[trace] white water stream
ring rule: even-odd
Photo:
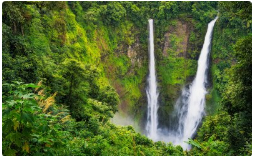
[[[157,84],[155,68],[155,64],[154,47],[154,41],[153,24],[153,20],[151,19],[147,20],[149,21],[149,74],[147,82],[148,82],[148,86],[146,89],[147,97],[148,101],[147,114],[147,124],[146,128],[147,132],[147,136],[153,140],[157,140],[157,135],[158,117],[158,113],[157,115],[158,107],[158,99]]]

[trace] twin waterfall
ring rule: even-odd
[[[155,68],[155,64],[154,47],[154,41],[153,24],[153,20],[151,19],[149,19],[149,59],[150,57],[149,66],[149,71],[148,82],[148,86],[146,90],[148,102],[148,107],[147,124],[146,128],[147,132],[147,136],[152,139],[156,141],[157,139],[157,132],[158,120],[157,116],[158,106],[158,98],[157,85]]]
[[[176,145],[181,145],[185,149],[189,150],[191,146],[183,141],[188,141],[188,138],[193,138],[200,123],[204,114],[205,100],[205,96],[207,92],[205,86],[207,82],[207,73],[209,58],[208,58],[211,48],[211,42],[214,25],[218,17],[217,17],[209,23],[203,46],[200,55],[198,62],[198,66],[196,76],[190,86],[183,88],[182,93],[176,103],[174,107],[174,116],[176,123],[172,123],[173,127],[169,128],[167,132],[164,130],[158,128],[158,116],[157,112],[159,107],[158,102],[157,82],[156,78],[155,65],[154,46],[153,37],[153,21],[151,18],[149,21],[149,67],[148,86],[146,90],[148,102],[147,117],[147,124],[146,129],[148,137],[155,141],[161,140],[167,142],[171,142]]]

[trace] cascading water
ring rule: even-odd
[[[155,64],[154,47],[154,43],[153,24],[153,19],[149,19],[148,22],[149,20],[149,74],[147,82],[148,82],[148,87],[146,88],[146,92],[148,101],[147,114],[147,124],[146,128],[147,132],[147,136],[153,140],[157,140],[157,134],[158,118],[157,114],[158,108],[158,99],[157,84],[155,68]]]
[[[149,21],[149,67],[148,86],[146,90],[148,102],[147,121],[146,129],[148,137],[155,141],[161,140],[167,142],[171,142],[176,145],[181,145],[185,149],[189,150],[191,146],[183,141],[188,141],[189,138],[193,138],[200,123],[204,114],[205,100],[207,79],[208,59],[209,54],[211,49],[211,42],[214,25],[218,17],[217,17],[209,23],[203,46],[200,55],[198,62],[198,66],[196,76],[191,85],[183,88],[182,93],[175,105],[175,110],[172,117],[172,122],[170,128],[158,128],[158,99],[157,84],[155,68],[154,44],[153,35],[153,21],[151,18]]]
[[[188,138],[192,138],[196,131],[199,125],[204,114],[205,100],[205,96],[207,92],[205,86],[207,82],[208,55],[209,55],[211,48],[211,41],[214,25],[218,17],[217,17],[209,23],[203,46],[200,55],[198,62],[198,66],[196,76],[192,83],[190,87],[183,89],[181,97],[178,100],[175,106],[177,118],[178,118],[178,125],[175,131],[175,138],[173,143],[181,145],[185,149],[190,149],[190,145],[183,142],[188,140]]]

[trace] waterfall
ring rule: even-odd
[[[205,96],[207,92],[205,86],[207,82],[207,78],[208,60],[209,60],[208,56],[210,52],[211,48],[211,43],[213,28],[216,21],[218,17],[217,17],[209,23],[203,46],[200,55],[198,62],[198,66],[196,76],[189,88],[183,88],[181,97],[177,101],[175,107],[178,120],[178,126],[175,132],[175,138],[173,143],[181,145],[185,149],[190,149],[190,145],[183,142],[188,140],[188,138],[192,138],[194,136],[204,114],[205,100]]]
[[[204,114],[205,100],[205,96],[207,92],[206,88],[207,80],[207,73],[209,58],[208,58],[211,48],[211,42],[214,25],[218,17],[217,17],[208,24],[207,31],[202,49],[199,57],[198,62],[197,72],[194,80],[190,85],[183,88],[181,96],[178,99],[175,105],[174,113],[172,117],[172,122],[170,128],[158,128],[158,99],[157,84],[155,68],[155,64],[153,30],[153,21],[151,18],[149,21],[149,74],[147,80],[148,85],[146,88],[146,92],[148,101],[147,114],[147,119],[146,132],[148,137],[155,141],[161,140],[167,142],[171,142],[176,145],[181,145],[185,149],[189,150],[191,146],[183,141],[188,141],[189,138],[193,138],[200,123]]]
[[[207,92],[205,86],[207,82],[208,55],[209,55],[211,48],[211,41],[214,25],[217,19],[217,17],[209,23],[203,46],[200,55],[198,62],[198,66],[196,76],[191,85],[189,89],[188,88],[184,89],[181,96],[178,100],[175,106],[177,109],[178,118],[179,118],[178,128],[175,134],[176,138],[174,142],[175,144],[179,144],[185,149],[190,149],[190,145],[183,142],[188,140],[188,138],[192,138],[195,133],[202,118],[204,114],[205,100],[205,96]]]
[[[147,136],[153,140],[157,140],[157,133],[158,119],[157,115],[158,105],[158,99],[157,84],[155,68],[155,64],[154,47],[154,43],[153,24],[153,19],[149,19],[148,22],[149,20],[149,73],[147,81],[148,83],[148,87],[146,88],[146,92],[148,101],[147,114],[147,124],[146,126]]]

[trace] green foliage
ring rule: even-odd
[[[226,91],[224,97],[225,106],[227,106],[229,114],[233,114],[239,111],[247,111],[252,112],[252,102],[247,102],[252,100],[252,35],[250,35],[245,38],[238,40],[235,46],[234,47],[236,59],[238,60],[238,63],[231,67],[229,74],[231,76],[229,80],[228,81],[228,86],[226,87]]]
[[[208,140],[212,135],[214,139],[217,139],[221,141],[228,141],[227,137],[228,135],[228,130],[227,126],[231,121],[231,117],[225,112],[220,112],[216,115],[210,116],[206,116],[206,117],[201,128],[198,132],[197,140],[202,141]],[[214,133],[214,137],[213,135]]]
[[[231,150],[229,150],[228,138],[229,134],[227,125],[229,125],[231,121],[231,117],[225,112],[219,112],[219,114],[212,116],[207,116],[204,120],[202,127],[199,129],[196,140],[192,140],[190,139],[188,143],[196,147],[193,147],[190,153],[192,155],[199,155],[203,156],[208,155],[213,156],[218,156],[231,155]]]
[[[239,150],[244,147],[246,143],[249,143],[249,140],[252,136],[252,37],[251,35],[237,41],[236,45],[234,47],[235,53],[238,63],[232,66],[228,74],[230,77],[224,93],[223,96],[222,101],[224,105],[224,109],[230,114],[234,116],[233,123],[228,131],[231,133],[230,140],[231,145],[234,150]]]
[[[68,137],[68,132],[63,131],[63,129],[70,125],[71,126],[71,122],[67,122],[70,120],[68,113],[61,108],[57,108],[56,105],[53,105],[54,95],[46,98],[42,95],[37,95],[36,93],[32,93],[32,88],[38,88],[40,87],[33,84],[23,84],[20,82],[15,82],[11,84],[3,84],[9,89],[8,93],[3,94],[3,133],[3,155],[56,155],[61,148],[65,146],[64,145],[65,140],[69,140]]]
[[[177,84],[184,85],[187,77],[195,75],[196,69],[196,61],[183,58],[184,57],[178,57],[174,58],[170,57],[168,58],[164,58],[162,62],[162,65],[158,67],[161,75],[163,84],[168,84],[173,85]]]
[[[203,22],[207,23],[214,19],[217,15],[216,6],[217,6],[217,2],[207,2],[203,3],[195,2],[192,6],[192,13],[195,18],[201,20],[201,22]]]
[[[107,24],[117,25],[122,18],[126,15],[126,11],[124,7],[122,6],[120,2],[110,2],[106,7],[105,9],[104,7],[103,13],[103,17],[106,19],[104,19]]]
[[[225,14],[224,19],[230,20],[229,21],[228,25],[231,25],[234,21],[235,19],[240,18],[247,27],[250,27],[252,23],[252,3],[248,1],[244,1],[246,2],[219,2],[218,5],[219,8],[221,13]]]
[[[215,137],[210,137],[208,140],[201,143],[200,143],[197,141],[196,140],[194,141],[190,139],[188,143],[195,147],[189,152],[189,155],[202,156],[220,156],[231,155],[229,154],[228,153],[229,149],[228,148],[228,144],[222,141],[217,140],[213,140],[214,138]]]
[[[25,9],[22,2],[4,2],[3,5],[3,18],[5,19],[6,23],[11,25],[14,33],[19,32],[17,31],[21,29],[19,29],[24,22],[25,20],[25,15],[24,17],[25,11]]]
[[[3,146],[4,150],[3,155],[22,155],[29,152],[29,141],[31,134],[33,130],[32,129],[33,125],[32,124],[35,120],[33,112],[38,109],[36,101],[34,100],[35,94],[27,92],[28,88],[34,86],[29,84],[20,86],[21,82],[14,82],[14,84],[5,84],[2,86],[8,86],[5,88],[10,89],[7,96],[3,98],[3,103],[2,107],[3,117],[2,121],[3,123]],[[14,87],[19,86],[18,88]]]
[[[90,99],[89,98],[88,103],[92,108],[92,110],[88,109],[84,110],[84,115],[92,117],[87,121],[83,121],[75,122],[75,120],[71,118],[67,109],[62,106],[57,105],[54,98],[56,94],[46,97],[43,89],[39,85],[29,84],[23,84],[20,82],[15,82],[11,84],[6,83],[3,86],[8,89],[8,92],[3,94],[3,155],[13,156],[14,155],[90,155],[94,156],[101,155],[160,155],[164,153],[164,155],[183,155],[182,149],[173,147],[171,144],[158,143],[154,143],[149,139],[141,134],[135,133],[133,128],[131,126],[125,127],[116,127],[103,118],[109,110],[110,108],[98,101]],[[164,151],[168,149],[168,153]]]

